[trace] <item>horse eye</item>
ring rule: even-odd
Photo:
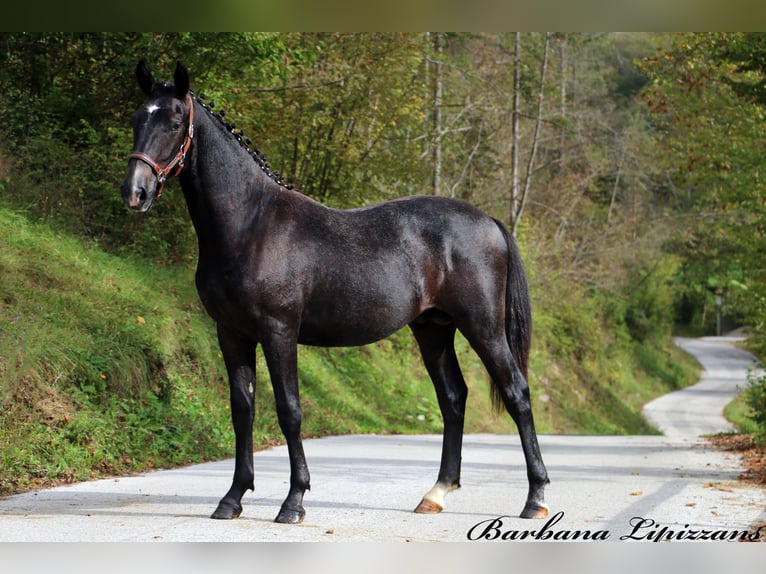
[[[171,127],[172,131],[178,131],[180,128],[181,127],[181,123],[178,121],[176,121],[172,123]]]

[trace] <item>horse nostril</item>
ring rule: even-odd
[[[144,187],[140,187],[137,192],[136,195],[140,202],[145,202],[147,198],[147,193],[145,188]]]

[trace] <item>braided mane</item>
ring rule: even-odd
[[[212,100],[206,102],[207,96],[203,93],[195,94],[193,90],[189,90],[190,94],[195,101],[221,123],[226,130],[237,140],[240,145],[253,159],[266,175],[267,175],[277,184],[287,189],[295,189],[293,183],[286,183],[279,172],[272,171],[271,167],[268,162],[267,157],[256,148],[251,149],[252,141],[246,137],[242,130],[237,130],[236,124],[228,122],[225,118],[226,112],[223,110],[213,111],[215,104]]]

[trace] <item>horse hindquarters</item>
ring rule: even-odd
[[[544,489],[549,480],[540,451],[532,413],[528,383],[526,378],[531,326],[531,313],[527,283],[519,253],[512,238],[502,224],[495,220],[503,241],[493,242],[492,246],[484,246],[480,254],[464,253],[463,258],[472,267],[453,271],[454,280],[451,286],[453,300],[462,302],[455,305],[452,312],[455,323],[482,361],[490,376],[492,397],[496,406],[504,407],[511,416],[518,429],[526,462],[529,491],[526,504],[521,514],[522,518],[543,518],[549,513],[544,501]]]

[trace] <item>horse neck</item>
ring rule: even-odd
[[[195,134],[189,161],[180,176],[181,185],[198,238],[201,257],[212,252],[214,257],[227,252],[236,252],[263,211],[263,206],[278,190],[278,184],[269,178],[235,138],[208,112],[195,102]]]

